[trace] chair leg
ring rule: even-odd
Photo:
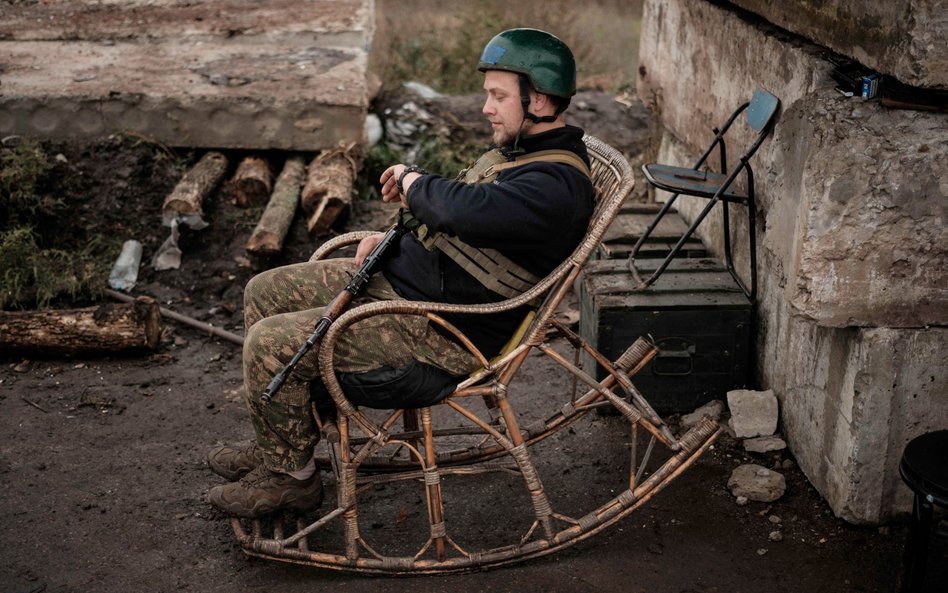
[[[734,277],[736,274],[734,266],[731,246],[730,231],[729,206],[728,201],[722,201],[723,215],[722,223],[724,247],[726,266],[729,271]]]
[[[631,250],[629,257],[629,266],[634,270],[634,261],[635,257],[648,238],[663,218],[671,208],[679,194],[675,193],[669,198],[649,225],[644,232],[639,238]]]
[[[901,589],[902,593],[916,593],[921,591],[923,586],[933,514],[933,504],[925,500],[919,493],[915,493],[914,499],[912,520],[904,554],[904,567],[902,585]]]
[[[711,199],[705,207],[692,223],[673,248],[656,271],[646,280],[642,284],[641,288],[648,287],[658,279],[681,250],[684,245],[691,237],[697,228],[714,206],[721,199],[717,197]]]
[[[436,463],[436,455],[432,427],[431,411],[429,407],[421,408],[421,421],[424,434],[425,468],[424,474],[426,487],[428,491],[429,506],[428,511],[431,528],[431,536],[435,546],[435,550],[438,561],[445,561],[445,542],[446,532],[443,514],[443,508],[440,476]]]
[[[752,303],[756,302],[757,286],[756,235],[756,208],[753,189],[751,186],[747,203],[748,213],[749,254],[751,282],[751,287],[748,296]]]

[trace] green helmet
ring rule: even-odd
[[[525,75],[538,92],[568,99],[576,93],[576,64],[572,53],[566,44],[552,34],[540,30],[528,28],[516,28],[499,33],[486,45],[481,55],[478,67],[479,71],[496,70],[503,70]]]

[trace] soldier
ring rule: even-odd
[[[400,204],[411,232],[401,237],[395,254],[387,258],[356,304],[376,300],[404,299],[465,304],[494,302],[522,293],[562,262],[583,239],[595,202],[582,130],[565,123],[563,114],[575,92],[576,68],[571,50],[554,35],[534,29],[512,29],[498,34],[485,46],[479,64],[486,98],[482,112],[490,122],[494,147],[454,180],[429,174],[415,165],[394,164],[380,178],[383,200]],[[241,517],[259,517],[281,509],[303,511],[319,506],[323,488],[312,455],[319,438],[310,409],[311,384],[320,387],[316,351],[306,354],[270,403],[259,398],[272,377],[283,368],[311,332],[321,314],[383,235],[369,236],[359,244],[355,259],[334,259],[275,268],[252,278],[245,291],[244,381],[257,442],[247,447],[218,447],[208,454],[212,471],[234,482],[212,488],[208,494],[212,505]],[[335,369],[345,395],[356,405],[381,408],[418,407],[434,403],[450,394],[461,379],[480,366],[475,356],[421,316],[380,315],[354,324],[335,349]],[[473,318],[446,316],[488,357],[496,355],[524,317],[524,309]],[[481,252],[500,264],[485,269],[468,263]]]

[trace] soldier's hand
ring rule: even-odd
[[[357,266],[361,266],[367,257],[375,247],[380,243],[384,236],[384,233],[379,233],[368,236],[359,242],[355,258],[355,262]]]
[[[397,180],[399,175],[404,171],[405,164],[397,164],[387,168],[382,174],[379,181],[382,185],[381,194],[384,202],[402,202],[403,207],[408,207],[404,202],[404,197],[399,191],[397,187]]]

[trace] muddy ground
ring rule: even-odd
[[[81,591],[311,591],[342,584],[349,591],[523,591],[710,592],[891,591],[897,584],[905,526],[857,527],[838,521],[785,452],[751,456],[726,435],[684,475],[620,525],[554,556],[492,571],[441,577],[395,578],[365,577],[246,558],[236,543],[228,519],[205,502],[208,488],[222,481],[207,470],[204,453],[213,445],[252,437],[241,395],[240,347],[168,321],[158,352],[121,357],[55,358],[8,356],[0,361],[0,592]],[[167,234],[159,225],[161,201],[181,174],[160,148],[126,137],[49,147],[57,159],[58,193],[74,206],[76,219],[87,226],[144,242],[146,262]],[[144,264],[135,294],[155,295],[164,306],[241,333],[241,289],[257,268],[305,258],[316,245],[297,219],[284,257],[271,262],[251,262],[242,248],[260,211],[238,210],[225,192],[218,192],[206,206],[210,228],[182,235],[183,264],[180,270],[157,272]],[[625,462],[627,438],[615,417],[593,415],[573,430],[545,445],[543,467],[554,499],[577,506],[610,488],[606,473]],[[627,107],[600,93],[580,96],[575,120],[637,159],[647,139],[647,119],[640,106]],[[771,504],[736,505],[725,484],[734,467],[748,461],[781,468],[788,481],[787,495]],[[474,485],[458,494],[453,505],[493,538],[507,530],[505,489],[475,478]],[[393,489],[376,493],[380,508],[369,528],[375,538],[400,537],[400,529],[425,515],[420,497]],[[565,379],[533,358],[517,388],[529,413],[542,406],[547,395],[565,390]],[[380,203],[357,202],[346,229],[372,228],[385,216]],[[453,101],[470,130],[478,130],[477,98]],[[769,539],[778,530],[783,541]]]

